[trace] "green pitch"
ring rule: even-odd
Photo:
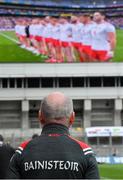
[[[24,49],[23,49],[17,45],[17,39],[14,32],[9,32],[5,31],[7,32],[0,32],[0,62],[19,62],[25,62],[23,63],[32,62],[37,63],[44,62],[44,58],[41,55],[37,56],[31,52]],[[117,30],[117,45],[115,53],[115,56],[113,60],[111,61],[116,62],[123,62],[123,30]]]
[[[6,62],[4,63],[14,62],[18,63],[22,62],[26,63],[35,62],[35,63],[40,62],[44,62],[44,58],[40,55],[37,56],[31,52],[24,49],[20,47],[17,43],[17,41],[18,41],[14,32],[0,32],[0,62]]]
[[[109,180],[113,179],[111,180],[116,179],[123,179],[123,164],[109,165],[111,164],[101,164],[103,165],[99,165],[99,168],[101,180],[102,179],[108,180],[111,179]]]
[[[115,62],[123,62],[123,30],[117,30],[117,44],[115,52],[115,56],[113,60]]]

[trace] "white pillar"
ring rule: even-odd
[[[115,104],[114,113],[114,126],[121,126],[122,125],[121,118],[121,111],[123,107],[122,100],[120,99],[115,99],[115,101],[114,106]]]
[[[29,127],[29,112],[28,114],[29,110],[29,101],[27,100],[23,100],[22,103],[22,124],[21,125],[22,129],[28,129]]]
[[[91,100],[90,99],[86,99],[85,101],[84,99],[84,128],[92,126],[91,125],[91,111],[92,107]]]

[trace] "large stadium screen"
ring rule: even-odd
[[[60,17],[60,11],[57,11],[58,15],[54,17],[51,12],[47,12],[48,16],[42,16],[38,14],[39,12],[34,11],[34,12],[27,9],[22,10],[22,5],[21,10],[17,9],[15,5],[14,9],[0,8],[0,14],[2,14],[0,18],[0,62],[21,62],[28,63],[26,62],[43,63],[72,63],[95,62],[123,62],[123,19],[121,16],[115,17],[116,16],[111,16],[107,18],[104,13],[100,12],[100,10],[93,12],[89,13],[89,9],[87,12],[81,13],[76,14],[71,12],[72,13],[65,14],[63,11]]]

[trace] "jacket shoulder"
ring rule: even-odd
[[[70,136],[69,137],[70,139],[77,143],[80,147],[84,154],[84,155],[93,154],[92,148],[87,144],[85,142],[81,141],[78,140]]]
[[[22,154],[23,151],[27,146],[31,140],[26,140],[28,141],[25,141],[19,145],[19,146],[15,152],[20,153],[18,154]]]

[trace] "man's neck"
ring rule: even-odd
[[[69,130],[68,127],[67,127],[64,125],[56,123],[51,123],[49,124],[45,124],[43,127],[41,135],[42,133],[42,135],[47,134],[69,134]]]

